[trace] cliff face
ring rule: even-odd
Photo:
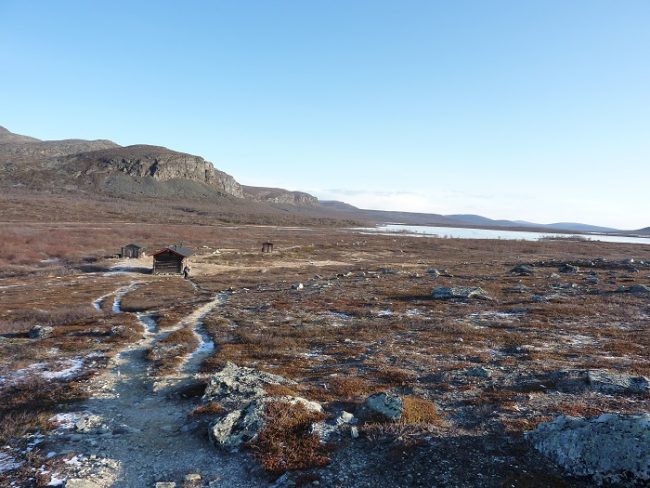
[[[174,151],[161,146],[137,145],[122,147],[108,140],[96,140],[92,141],[75,139],[55,141],[43,141],[30,137],[12,133],[0,126],[0,187],[26,187],[34,190],[54,192],[58,191],[108,194],[121,197],[140,196],[163,198],[213,199],[226,196],[264,204],[288,205],[298,207],[315,207],[318,199],[306,193],[273,188],[243,187],[230,175],[215,168],[212,164],[200,156]]]
[[[307,207],[313,206],[318,203],[318,199],[312,195],[303,192],[283,190],[285,189],[257,187],[243,186],[245,196],[251,199],[257,201],[277,204]]]
[[[245,197],[241,186],[232,176],[216,169],[212,164],[201,157],[174,151],[158,146],[137,145],[73,155],[60,163],[75,169],[78,174],[88,175],[106,173],[117,171],[136,178],[150,177],[157,181],[184,180],[206,184],[220,193],[240,198]]]

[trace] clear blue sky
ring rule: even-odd
[[[576,221],[627,228],[650,226],[650,0],[426,1],[394,0],[70,1],[0,0],[0,124],[15,132],[42,138],[109,138],[121,144],[149,143],[201,155],[245,184],[284,186],[366,207],[448,213],[478,213],[495,218],[517,218],[543,222]]]

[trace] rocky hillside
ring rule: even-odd
[[[176,182],[197,183],[221,194],[242,198],[244,194],[241,185],[231,176],[217,169],[209,162],[199,156],[173,151],[163,147],[143,145],[120,147],[71,155],[57,161],[56,165],[67,170],[77,178],[99,178],[103,183],[120,181],[126,175],[142,185],[147,183],[155,189],[156,183],[163,182]],[[129,185],[123,184],[121,193],[128,192]]]
[[[2,186],[31,188],[37,190],[94,193],[123,197],[140,196],[158,198],[208,199],[213,200],[224,196],[258,203],[300,207],[314,207],[318,199],[306,193],[272,188],[243,187],[230,175],[215,168],[212,163],[199,156],[175,151],[160,146],[138,145],[123,147],[107,140],[86,141],[80,140],[42,141],[31,137],[14,134],[0,126],[0,173]]]
[[[272,203],[284,205],[305,206],[313,206],[318,204],[318,199],[308,193],[296,191],[288,191],[283,189],[245,186],[243,186],[246,197],[256,201]]]

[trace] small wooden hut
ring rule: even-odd
[[[160,250],[153,254],[153,274],[181,274],[184,268],[188,263],[188,258],[193,254],[190,248],[179,246],[170,246]]]
[[[135,243],[131,243],[121,248],[120,255],[123,258],[137,258],[144,257],[146,249],[145,247]]]
[[[262,244],[262,253],[272,253],[273,251],[273,243],[267,241]]]

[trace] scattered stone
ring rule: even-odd
[[[342,411],[338,418],[336,419],[336,423],[340,425],[343,424],[348,423],[346,424],[354,423],[356,419],[355,418],[353,414],[345,411]]]
[[[430,268],[427,270],[427,274],[432,278],[435,279],[442,275],[441,274],[441,273],[438,269],[434,268]]]
[[[432,296],[435,299],[472,299],[491,300],[491,298],[486,291],[479,287],[441,287],[433,289]]]
[[[100,430],[103,419],[99,416],[95,415],[88,415],[82,417],[74,423],[74,429],[81,433],[91,433]]]
[[[176,488],[176,483],[174,482],[158,482],[155,484],[155,488]]]
[[[304,287],[303,283],[300,283],[292,285],[292,289],[295,290],[303,290],[304,288]]]
[[[195,483],[200,482],[202,478],[200,474],[196,473],[192,473],[190,474],[186,474],[183,480],[187,483]]]
[[[531,288],[523,284],[519,283],[511,287],[505,288],[504,291],[510,293],[527,293],[531,291]]]
[[[381,268],[378,270],[381,274],[386,275],[396,275],[400,273],[396,270],[391,268]]]
[[[359,432],[358,427],[354,426],[350,428],[351,437],[355,439],[359,437]]]
[[[37,325],[30,329],[29,333],[29,337],[33,339],[41,339],[49,337],[53,332],[53,327],[47,326]]]
[[[335,436],[340,435],[344,426],[358,422],[352,413],[344,411],[333,421],[322,421],[312,424],[310,431],[312,434],[316,434],[321,440],[322,443],[330,442]]]
[[[264,385],[293,385],[297,383],[281,376],[263,372],[250,368],[238,366],[229,361],[220,372],[211,377],[204,393],[203,400],[207,402],[214,401],[221,403],[225,407],[241,408],[253,400],[267,395],[264,389]]]
[[[530,276],[534,274],[534,269],[532,265],[526,264],[520,264],[511,269],[510,273],[515,275],[522,276]]]
[[[633,376],[623,373],[619,373],[606,370],[562,370],[551,374],[549,378],[556,386],[556,390],[568,393],[581,393],[585,391],[592,391],[605,394],[641,394],[650,392],[650,380],[643,376]]]
[[[579,268],[576,266],[566,263],[559,266],[558,270],[560,273],[569,274],[576,274],[579,272]]]
[[[359,409],[358,416],[364,420],[370,420],[378,417],[382,420],[395,421],[399,420],[402,416],[403,412],[403,399],[399,396],[384,392],[370,395]]]
[[[589,476],[599,485],[606,483],[612,483],[624,486],[646,486],[650,479],[650,414],[627,415],[619,414],[605,414],[596,418],[586,419],[567,416],[560,416],[550,422],[540,424],[534,431],[528,432],[526,436],[537,450],[561,466],[570,474],[576,476]]]

